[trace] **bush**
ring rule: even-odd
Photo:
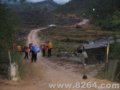
[[[114,39],[115,43],[110,46],[110,54],[109,58],[111,59],[120,60],[120,54],[119,56],[120,52],[120,43],[116,42],[116,39],[115,40]]]

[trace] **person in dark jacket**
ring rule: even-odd
[[[37,60],[37,53],[40,52],[40,48],[36,45],[32,45],[31,52],[32,56],[31,54],[31,62],[36,62]]]
[[[31,56],[32,50],[31,52],[33,43],[30,43],[29,45],[30,51],[29,52],[29,56]]]
[[[37,60],[37,53],[36,53],[33,51],[31,51],[31,55],[32,53],[31,58],[31,62],[36,62]]]
[[[26,45],[24,48],[25,55],[24,59],[28,59],[29,57],[28,58],[29,51],[29,49],[30,51],[29,46]]]

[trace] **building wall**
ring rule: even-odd
[[[106,48],[104,47],[102,48],[92,49],[86,50],[88,55],[88,64],[95,64],[101,62],[99,61],[105,62],[106,56]]]

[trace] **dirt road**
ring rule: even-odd
[[[90,85],[94,85],[91,83],[100,83],[98,84],[106,83],[110,83],[110,84],[112,83],[106,80],[101,80],[94,78],[90,77],[89,76],[87,80],[83,80],[82,77],[82,75],[76,74],[73,72],[65,70],[64,68],[60,66],[55,63],[53,63],[49,60],[47,58],[43,58],[39,52],[38,56],[38,59],[36,63],[31,63],[30,60],[26,60],[25,65],[25,77],[20,81],[16,83],[17,82],[4,83],[0,83],[0,90],[100,90],[97,88],[93,88],[95,87],[90,88],[88,88],[92,86],[87,86],[88,82],[90,82]],[[38,36],[37,35],[38,31],[45,29],[46,28],[42,28],[40,29],[33,30],[29,33],[28,38],[28,42],[26,43],[30,43],[32,42],[38,45],[40,45],[41,41],[40,43]],[[50,84],[67,84],[67,86],[63,86],[63,88],[58,87],[54,88],[50,88]],[[114,89],[100,89],[103,90],[116,90]],[[119,90],[118,88],[117,90]]]

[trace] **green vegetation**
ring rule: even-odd
[[[1,30],[0,35],[0,41],[3,43],[0,43],[0,55],[1,59],[5,59],[3,58],[8,57],[7,51],[11,49],[9,48],[11,48],[14,35],[14,30],[13,25],[14,24],[10,23],[14,21],[10,18],[11,16],[8,10],[2,5],[0,5],[0,32]]]
[[[109,58],[113,60],[113,59],[116,60],[120,60],[120,54],[119,56],[120,52],[120,43],[113,43],[115,44],[111,45],[110,50],[110,57]]]
[[[17,41],[18,36],[14,34],[16,34],[15,25],[17,25],[13,22],[17,22],[12,18],[14,17],[15,19],[15,16],[12,16],[12,14],[9,9],[8,9],[3,5],[0,4],[0,42],[1,40],[0,47],[0,72],[1,70],[0,74],[1,74],[6,77],[8,77],[9,73],[8,75],[8,70],[10,63],[9,65],[9,60],[8,51],[12,52],[10,53],[14,52],[12,50],[12,47],[13,43]],[[16,52],[13,54],[11,54],[12,58],[12,61],[17,63],[19,67],[19,71],[20,73],[24,70],[22,70],[22,65],[23,63],[21,61],[21,55],[20,53],[16,53]]]
[[[45,30],[40,31],[40,34],[39,34],[41,38],[43,41],[50,40],[52,41],[54,45],[54,49],[53,51],[54,55],[60,54],[62,51],[66,51],[70,53],[76,51],[76,48],[82,44],[83,42],[87,42],[87,40],[92,40],[98,38],[102,36],[112,35],[112,33],[111,32],[103,31],[99,31],[95,33],[95,30],[84,30],[80,28],[63,27],[56,27],[54,28],[49,28]]]
[[[111,44],[110,45],[110,50],[109,57],[108,61],[109,60],[107,65],[106,63],[107,66],[102,70],[104,71],[99,72],[99,76],[101,79],[101,77],[106,79],[106,78],[112,81],[115,81],[120,82],[120,54],[119,56],[120,50],[120,43],[118,42],[116,42],[116,37],[115,39],[115,43]]]
[[[18,64],[18,67],[19,75],[22,79],[24,75],[24,59],[23,61],[21,55],[22,57],[22,53],[20,52],[12,52],[11,56],[12,54],[12,61]]]
[[[10,14],[8,10],[2,5],[0,5],[0,32],[1,30],[0,35],[0,42],[1,40],[0,47],[0,62],[7,61],[5,62],[9,62],[8,55],[8,50],[10,50],[12,45],[13,38],[14,30],[12,26],[13,26],[11,22],[13,21],[10,19]],[[8,65],[1,63],[0,64],[1,67],[0,68],[3,72],[0,73],[2,73],[6,76],[8,75],[6,75],[8,72],[8,67],[9,63],[7,63]]]
[[[70,0],[72,1],[64,5],[56,10],[56,13],[71,14],[77,15],[77,16],[81,17],[85,17],[91,19],[91,21],[95,24],[100,26],[104,29],[111,30],[119,30],[120,28],[120,0],[91,0],[93,1],[89,0]]]

